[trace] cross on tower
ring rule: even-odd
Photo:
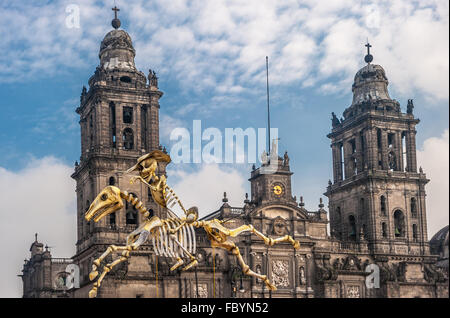
[[[370,53],[370,48],[372,47],[368,41],[367,39],[367,44],[365,45],[367,48],[367,54],[364,59],[367,64],[368,62],[368,64],[373,61],[373,57]]]
[[[115,19],[117,19],[117,12],[121,10],[119,9],[115,6],[115,7],[111,9],[115,12]]]
[[[372,47],[368,41],[366,45],[365,45],[367,48],[367,55],[370,55],[370,48]]]

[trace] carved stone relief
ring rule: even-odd
[[[203,284],[198,284],[198,298],[208,298],[208,293],[207,284],[205,283],[201,283]],[[197,298],[197,285],[194,284],[193,287],[193,298]]]
[[[285,260],[275,260],[273,261],[272,262],[272,279],[275,286],[280,287],[288,287],[289,285],[289,262]]]
[[[355,286],[347,286],[346,291],[346,297],[349,298],[360,298],[360,286],[359,286],[353,285]]]

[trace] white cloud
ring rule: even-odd
[[[246,192],[246,187],[248,183],[242,172],[234,168],[227,168],[214,164],[204,164],[197,170],[190,172],[186,172],[185,166],[180,168],[173,166],[168,168],[169,182],[175,179],[179,181],[170,185],[180,198],[185,208],[196,206],[199,208],[199,215],[204,216],[219,209],[222,204],[223,193],[227,192],[228,203],[232,206],[239,207],[243,206],[244,195]],[[180,215],[180,210],[174,210]]]
[[[45,157],[41,159],[31,159],[28,165],[23,169],[17,172],[10,171],[0,167],[0,201],[2,202],[0,230],[0,245],[3,255],[0,265],[0,297],[22,297],[22,283],[19,277],[25,259],[30,257],[29,249],[34,239],[34,233],[39,233],[38,240],[52,247],[51,252],[53,257],[70,257],[74,255],[76,238],[76,206],[75,183],[69,176],[74,170],[54,157]]]
[[[160,137],[160,144],[165,144],[165,143],[169,144],[169,139],[172,131],[176,128],[186,128],[186,123],[185,125],[184,121],[166,114],[162,114],[160,117],[160,125],[159,129]]]
[[[417,155],[418,165],[422,166],[427,178],[431,180],[426,187],[427,198],[426,199],[428,231],[429,240],[439,230],[449,223],[449,131],[448,129],[439,137],[433,137],[425,140],[422,149],[417,151]]]
[[[186,94],[208,92],[237,95],[254,90],[255,86],[264,85],[265,55],[271,58],[271,85],[291,85],[301,81],[304,87],[315,81],[323,92],[334,93],[341,91],[349,92],[349,84],[358,68],[362,66],[365,49],[363,45],[368,36],[373,46],[374,63],[383,65],[396,93],[406,98],[417,92],[432,101],[448,99],[449,51],[448,0],[400,1],[330,1],[290,0],[280,1],[242,0],[214,1],[198,0],[188,1],[182,0],[172,1],[170,6],[163,0],[151,1],[136,0],[131,3],[122,2],[120,14],[124,27],[132,35],[137,52],[136,61],[139,68],[145,70],[150,67],[159,71],[165,78],[176,79]],[[0,28],[2,54],[0,61],[3,70],[0,81],[23,80],[25,76],[41,76],[73,67],[79,67],[96,61],[100,41],[108,30],[112,13],[108,5],[86,0],[79,0],[81,29],[70,29],[65,26],[65,7],[71,2],[62,0],[50,3],[30,5],[9,4],[0,11],[0,20],[6,27]]]

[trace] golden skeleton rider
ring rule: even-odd
[[[170,217],[163,220],[157,216],[151,216],[148,210],[138,198],[114,186],[109,186],[103,189],[94,200],[85,214],[86,221],[93,220],[97,222],[104,217],[121,209],[126,201],[133,205],[143,216],[143,221],[138,228],[127,236],[126,245],[120,246],[110,245],[104,253],[97,259],[93,261],[92,270],[89,276],[91,280],[96,280],[101,262],[111,253],[121,253],[120,257],[103,266],[103,270],[89,293],[90,298],[96,297],[98,289],[106,274],[118,264],[127,260],[130,256],[130,252],[137,249],[148,240],[151,239],[155,254],[175,259],[176,263],[171,267],[171,271],[175,270],[186,263],[182,270],[187,270],[198,264],[195,254],[196,250],[195,228],[203,228],[206,232],[212,247],[223,248],[236,256],[244,274],[252,276],[264,281],[268,288],[276,291],[276,286],[272,285],[266,276],[253,272],[244,261],[237,246],[229,237],[235,237],[244,232],[249,231],[262,239],[264,243],[270,246],[280,242],[290,242],[297,250],[300,246],[298,242],[288,235],[275,239],[269,238],[258,231],[251,225],[243,225],[235,229],[229,229],[224,226],[225,221],[217,219],[209,220],[198,220],[198,211],[196,206],[186,210],[176,194],[167,184],[165,175],[157,175],[158,168],[162,164],[167,164],[171,162],[170,156],[159,150],[155,150],[138,159],[136,164],[126,172],[131,173],[138,170],[138,176],[133,176],[130,180],[130,184],[138,180],[148,186],[155,202],[168,210]],[[169,208],[177,203],[185,214],[180,218]]]

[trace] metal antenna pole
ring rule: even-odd
[[[271,143],[270,134],[270,112],[269,93],[269,83],[268,64],[268,56],[266,56],[266,79],[267,97],[267,103],[268,121],[268,152],[270,155],[270,141]]]

